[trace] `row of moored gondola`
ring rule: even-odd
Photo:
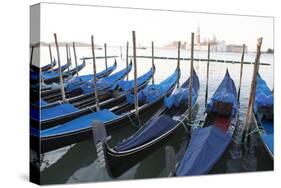
[[[43,83],[39,83],[41,95],[40,100],[31,104],[31,125],[40,122],[40,127],[31,127],[31,144],[40,141],[40,153],[44,153],[91,138],[93,134],[101,162],[104,161],[108,172],[112,177],[118,177],[154,151],[168,141],[180,127],[187,126],[186,122],[189,115],[194,110],[199,93],[200,83],[196,72],[192,66],[191,76],[179,87],[175,89],[180,77],[180,71],[179,67],[169,76],[158,84],[149,84],[150,80],[156,71],[154,66],[144,74],[137,78],[138,98],[138,106],[136,110],[134,103],[134,80],[124,80],[126,76],[132,70],[132,63],[120,71],[113,73],[117,65],[116,60],[112,66],[96,74],[97,80],[97,89],[93,85],[93,75],[73,76],[85,66],[85,59],[78,69],[67,70],[69,65],[62,66],[63,75],[66,79],[63,86],[66,92],[67,101],[62,101],[61,87],[58,83],[58,69],[48,70],[57,63],[52,61],[52,65],[44,66],[39,70]],[[206,107],[204,119],[197,124],[192,132],[188,146],[183,158],[170,174],[176,176],[206,174],[212,169],[225,152],[231,141],[239,119],[239,103],[235,85],[227,69],[223,79]],[[271,156],[273,157],[273,95],[264,81],[258,76],[254,111],[257,124],[263,131],[260,135],[261,139]],[[143,125],[138,131],[113,147],[108,146],[107,133],[124,126],[133,124]],[[94,93],[98,90],[99,105],[98,111]],[[33,69],[34,73],[32,78],[36,79],[37,70]]]

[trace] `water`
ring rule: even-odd
[[[42,156],[43,162],[41,166],[41,179],[43,184],[105,181],[112,180],[104,169],[100,168],[97,162],[97,156],[92,139],[47,153]],[[211,173],[237,172],[269,170],[273,168],[268,162],[264,162],[262,157],[258,156],[258,152],[249,153],[243,156],[240,152],[240,145],[235,144],[230,147],[227,153],[217,165]],[[165,168],[165,144],[163,146],[115,180],[166,177],[168,173]],[[209,99],[223,78],[227,67],[238,89],[240,68],[240,64],[226,64],[210,62],[209,89]],[[242,128],[245,121],[245,116],[247,109],[253,66],[253,65],[244,64],[243,77],[241,89],[241,109],[240,114],[241,124]],[[194,62],[194,66],[200,80],[200,93],[198,99],[198,103],[197,112],[194,118],[198,119],[202,118],[204,110],[206,79],[206,62]],[[155,75],[155,84],[164,79],[174,71],[177,65],[176,61],[155,59],[156,72]],[[177,133],[175,137],[171,138],[167,144],[172,146],[175,149],[178,161],[181,160],[186,148],[188,137],[184,129]],[[260,73],[270,87],[273,88],[273,64],[274,58],[272,54],[261,54],[261,62],[266,63],[270,63],[270,66],[260,66]],[[109,144],[113,146],[134,133],[137,129],[133,126],[120,129],[112,133],[112,138]],[[233,53],[211,52],[211,58],[215,59],[219,59],[240,61],[241,57],[241,53]],[[140,75],[148,71],[151,66],[151,59],[141,59],[137,59],[138,67],[138,74]],[[181,61],[181,76],[180,83],[183,83],[189,76],[190,61]],[[167,49],[155,48],[155,56],[166,56],[177,57],[177,49]],[[77,53],[78,57],[86,57],[91,56],[91,50],[87,47],[82,47],[77,49]],[[41,58],[42,66],[49,63],[49,56],[47,47],[41,50]],[[116,71],[125,67],[125,47],[122,50],[123,59],[117,58],[118,67]],[[91,60],[87,60],[88,64],[79,74],[81,75],[92,73],[92,65]],[[108,49],[108,55],[115,55],[120,56],[120,47],[112,47]],[[151,48],[144,49],[139,49],[136,55],[151,55]],[[97,59],[97,73],[105,68],[103,59]],[[245,61],[254,61],[256,55],[250,52],[245,54]],[[194,58],[207,58],[207,53],[203,52],[195,51]],[[190,57],[190,52],[185,50],[181,50],[181,57]],[[61,54],[61,61],[65,64],[65,51],[62,47]],[[96,56],[104,56],[103,50],[96,50]],[[108,66],[113,64],[113,59],[108,59]],[[133,70],[129,75],[129,79],[133,79]],[[257,143],[256,138],[253,142]]]

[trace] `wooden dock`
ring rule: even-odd
[[[241,61],[224,60],[220,59],[209,59],[210,62],[223,63],[240,64],[241,64]],[[159,56],[158,56],[155,56],[152,58],[156,59],[173,60],[178,60],[178,57]],[[207,62],[209,60],[206,58],[193,58],[194,61],[203,61]],[[137,58],[145,58],[150,59],[153,57],[151,56],[137,56]],[[88,60],[93,58],[91,57],[84,57],[79,59],[83,60]],[[107,56],[107,58],[118,58],[119,56],[114,55],[112,56]],[[269,66],[272,64],[266,63],[262,63],[261,61],[260,65]],[[254,62],[246,61],[244,61],[244,64],[254,64]],[[102,56],[99,56],[95,58],[98,59],[103,59],[106,57]],[[180,60],[190,60],[190,58],[180,58]],[[128,56],[129,58],[133,58],[133,56]]]
[[[85,60],[94,59],[91,57],[84,57],[80,58],[80,60]],[[96,56],[98,57],[94,57],[97,59],[105,59],[105,56]],[[112,56],[107,56],[107,58],[117,58],[120,56],[114,56],[116,55]]]
[[[224,63],[241,64],[241,61],[222,60],[220,59],[209,59],[210,62]],[[177,57],[172,57],[158,56],[154,56],[154,59],[158,59],[171,60],[176,60],[179,58]],[[207,63],[208,59],[206,58],[193,58],[194,61],[206,61]],[[137,58],[149,58],[149,59],[153,57],[149,56],[137,56]],[[244,61],[244,64],[254,64],[254,62]],[[271,64],[267,63],[260,63],[260,65],[270,66],[269,65]],[[180,58],[180,60],[190,60],[190,58]],[[131,56],[130,56],[128,57],[133,57]]]

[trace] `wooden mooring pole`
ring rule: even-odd
[[[57,36],[55,32],[54,34],[55,42],[57,53],[58,66],[59,70],[60,85],[62,97],[63,102],[67,101],[66,100],[66,97],[64,88],[63,79],[61,67],[60,57],[59,48],[57,40]]]
[[[120,62],[122,62],[123,55],[122,52],[122,46],[120,46]]]
[[[207,57],[208,55],[207,59],[208,57],[207,62],[207,73],[206,84],[205,99],[205,109],[207,107],[208,99],[208,91],[209,77],[209,71],[210,57],[210,44],[208,41],[208,53]]]
[[[99,102],[98,91],[97,84],[96,69],[95,55],[94,46],[94,38],[92,34],[91,39],[92,54],[93,58],[93,78],[95,91],[94,94],[95,92],[96,108],[98,112],[100,109]]]
[[[239,86],[238,91],[238,95],[239,109],[240,107],[240,100],[241,86],[242,82],[243,68],[244,60],[245,48],[245,44],[243,44],[242,54],[241,59],[240,73]]]
[[[182,42],[178,41],[178,50],[177,48],[178,52],[177,65],[177,69],[180,70],[180,51],[181,43]],[[177,83],[177,88],[179,88],[179,84],[180,80],[178,78]]]
[[[105,59],[105,63],[106,71],[108,67],[107,60],[107,45],[108,44],[104,43],[104,47]]]
[[[136,51],[136,38],[135,31],[132,31],[133,39],[133,53],[134,69],[134,97],[135,111],[135,115],[137,119],[139,119],[138,102],[138,95],[137,78],[137,68]]]
[[[152,48],[152,65],[153,69],[155,69],[154,60],[154,42],[153,41],[151,42]],[[154,74],[153,72],[152,79],[152,85],[154,85]]]
[[[32,65],[33,57],[34,45],[31,45],[31,49],[30,60],[30,67]]]
[[[51,70],[53,73],[53,58],[52,53],[51,46],[49,43],[48,47],[49,45],[49,52],[51,65]]]
[[[75,42],[73,42],[73,49],[75,64],[77,76],[79,76],[78,67],[77,59],[76,50]]]
[[[192,94],[193,78],[193,64],[194,48],[194,33],[191,33],[191,52],[190,67],[190,72],[189,87],[189,98],[188,102],[189,118],[189,123],[191,123],[192,119]]]
[[[245,144],[248,144],[248,134],[251,128],[251,123],[253,111],[254,101],[255,101],[256,89],[256,78],[258,74],[259,70],[260,56],[261,52],[262,38],[259,38],[257,44],[257,48],[255,61],[253,73],[252,77],[250,93],[249,97],[248,108],[246,116],[245,133],[246,135],[244,139],[245,139]]]
[[[69,53],[68,51],[69,55],[69,60],[72,64],[71,54],[71,51],[69,46],[68,49]]]
[[[66,42],[66,60],[67,58],[66,62],[67,64],[70,63],[69,58],[68,44]],[[69,69],[70,66],[67,67],[68,73],[70,72],[70,67]]]
[[[128,59],[129,53],[128,55],[129,51],[129,43],[127,40],[126,47],[126,68],[128,71]],[[127,81],[128,81],[129,75],[128,73],[126,76]]]

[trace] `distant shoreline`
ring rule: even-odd
[[[31,46],[38,47],[47,47],[50,45],[52,46],[50,47],[55,47],[55,43],[53,42],[49,43],[45,42],[37,42],[39,43],[30,44],[30,48]],[[91,44],[86,43],[82,42],[75,42],[75,46],[78,47],[91,47]],[[73,43],[71,42],[59,42],[58,45],[60,46],[64,46],[67,44],[70,46],[72,46]],[[165,46],[161,47],[155,47],[155,49],[177,49],[177,47],[170,47]],[[265,54],[270,54],[274,55],[274,50],[266,50],[268,51],[263,51],[260,53]],[[229,53],[237,53],[239,52],[225,51],[210,51],[212,52]],[[95,44],[95,49],[102,50],[103,48],[103,46],[98,44],[96,46]],[[148,47],[144,46],[145,47],[137,48],[138,49],[146,50],[151,48],[152,47]],[[107,47],[116,47],[116,48],[120,47],[125,48],[125,46],[112,45]],[[194,51],[208,52],[205,50],[199,50],[195,49]],[[249,51],[245,53],[255,53],[255,51]],[[182,50],[189,50],[184,47],[181,47]]]

